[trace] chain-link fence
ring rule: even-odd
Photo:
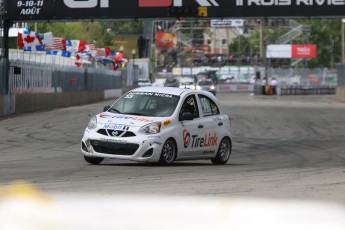
[[[278,81],[278,85],[282,87],[300,87],[298,86],[307,87],[318,87],[322,86],[335,87],[338,85],[338,76],[336,70],[331,70],[327,68],[313,68],[315,69],[307,68],[268,68],[267,74],[269,82],[274,78]]]

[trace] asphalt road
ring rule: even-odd
[[[256,96],[245,94],[217,94],[227,114],[231,115],[234,141],[233,151],[228,164],[223,166],[212,165],[210,161],[177,162],[174,166],[167,167],[124,161],[108,160],[97,166],[86,164],[79,150],[83,131],[91,116],[101,111],[108,102],[22,115],[0,120],[0,185],[7,185],[19,180],[31,183],[43,192],[54,193],[89,193],[105,195],[114,195],[125,194],[183,196],[193,195],[211,197],[239,197],[330,201],[345,204],[345,104],[335,102],[334,96],[300,96],[272,97]]]

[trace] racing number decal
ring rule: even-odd
[[[186,148],[189,146],[189,145],[191,137],[189,132],[185,129],[184,128],[182,136],[185,149]]]

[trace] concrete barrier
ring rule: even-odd
[[[341,102],[345,102],[345,87],[337,87],[336,92],[336,99]]]
[[[254,85],[252,84],[244,84],[238,83],[240,84],[218,84],[216,87],[216,92],[254,92]]]
[[[19,114],[40,111],[50,109],[80,105],[98,102],[104,100],[119,97],[122,93],[121,89],[115,90],[87,91],[75,92],[53,93],[20,94],[10,95],[11,105],[9,108],[8,104],[8,95],[0,95],[0,109],[1,113],[0,116],[8,116],[14,114]]]

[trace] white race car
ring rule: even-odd
[[[172,87],[142,87],[130,91],[117,100],[113,105],[104,107],[104,112],[92,117],[84,133],[81,143],[81,150],[87,163],[98,164],[105,158],[121,159],[145,162],[157,162],[163,165],[171,165],[175,160],[210,159],[215,164],[226,164],[230,156],[232,148],[232,138],[230,130],[231,123],[228,115],[223,112],[216,98],[210,92]]]

